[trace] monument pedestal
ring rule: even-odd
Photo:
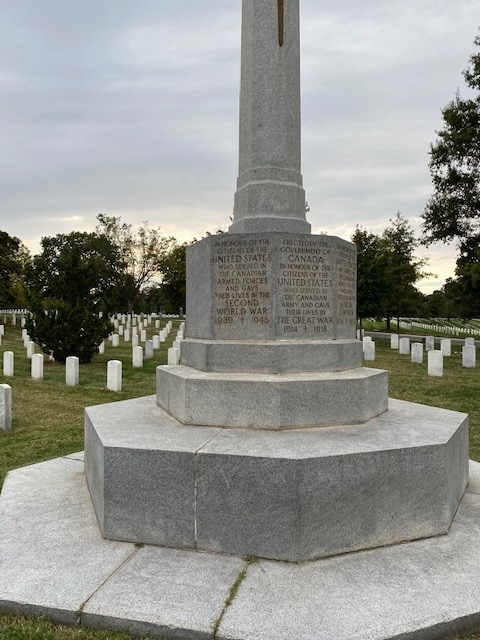
[[[447,534],[468,483],[468,428],[466,415],[394,400],[388,405],[387,373],[362,366],[362,344],[355,339],[356,272],[354,247],[338,238],[276,232],[269,234],[239,234],[209,237],[189,248],[187,255],[187,336],[181,347],[181,365],[157,367],[157,402],[150,398],[86,409],[85,473],[102,534],[106,539],[298,562]]]
[[[182,425],[148,398],[86,408],[85,472],[102,534],[107,539],[298,562],[447,533],[468,482],[468,423],[465,414],[390,399],[390,410],[362,425],[283,431],[232,429]]]

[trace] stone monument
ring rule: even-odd
[[[299,2],[243,0],[239,175],[235,197],[234,218],[228,234],[208,237],[190,247],[187,253],[187,322],[179,365],[158,366],[156,407],[149,398],[92,408],[86,410],[85,470],[102,536],[110,539],[297,562],[447,533],[468,482],[468,436],[465,415],[388,399],[387,372],[362,367],[362,343],[356,339],[356,256],[354,246],[340,238],[312,234],[306,218],[300,159]]]

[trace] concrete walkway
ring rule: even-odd
[[[458,631],[480,629],[480,464],[471,462],[471,481],[449,535],[301,564],[247,560],[243,558],[107,541],[100,536],[84,478],[81,453],[16,470],[8,475],[0,500],[0,610],[43,615],[68,624],[113,628],[177,639],[266,640],[433,640]],[[231,606],[226,606],[227,597],[236,591]]]

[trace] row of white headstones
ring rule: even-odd
[[[434,336],[425,336],[425,351],[427,352],[428,364],[428,375],[431,376],[443,377],[443,358],[452,356],[452,344],[451,339],[440,339],[440,350],[435,350],[435,340]],[[400,355],[410,355],[412,363],[422,364],[424,356],[424,347],[423,342],[412,341],[406,337],[402,338],[397,334],[392,334],[390,338],[390,343],[391,349],[398,350]],[[475,338],[467,337],[462,348],[462,366],[465,368],[476,368],[476,353]],[[375,361],[375,342],[368,336],[363,337],[363,346],[364,360],[369,361]]]
[[[9,384],[0,384],[0,429],[7,430],[12,429],[12,390]],[[31,379],[42,380],[44,371],[44,355],[34,353],[35,345],[26,333],[23,337],[28,356],[31,360]],[[107,391],[122,392],[123,365],[121,360],[108,360],[107,365]],[[145,342],[145,359],[153,357],[153,350],[160,347],[161,343],[166,341],[172,329],[172,321],[168,321],[164,329],[160,330],[159,335],[154,335],[152,340],[147,340],[143,333],[147,331],[140,324],[139,328],[141,333],[140,340]],[[79,385],[80,380],[79,371],[79,358],[75,356],[66,357],[65,378],[66,385],[73,387]],[[184,338],[185,323],[181,322],[172,347],[168,349],[168,365],[179,365],[181,343]],[[14,377],[14,351],[5,351],[3,355],[3,376],[8,377]],[[143,368],[144,350],[134,339],[132,350],[132,366],[136,368]],[[118,346],[114,334],[108,338],[112,341],[112,346]],[[105,341],[99,347],[99,353],[104,353],[105,347]],[[139,337],[135,330],[132,334],[132,338]],[[159,323],[156,328],[160,328]]]

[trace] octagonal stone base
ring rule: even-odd
[[[388,373],[384,371],[364,367],[336,372],[309,372],[276,374],[203,372],[183,365],[157,367],[157,404],[183,424],[236,428],[283,430],[347,424],[363,423],[388,410]]]
[[[154,396],[86,409],[85,465],[87,480],[102,535],[109,539],[293,561],[302,561],[447,533],[468,482],[468,417],[464,414],[390,399],[389,411],[363,425],[278,432],[184,426],[156,405]]]

